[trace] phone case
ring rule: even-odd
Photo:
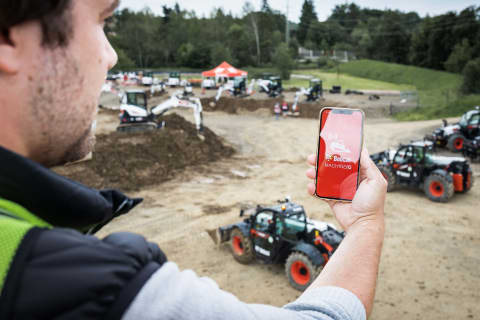
[[[317,160],[316,167],[315,173],[316,171],[315,184],[315,196],[322,199],[335,201],[340,202],[345,202],[350,203],[353,199],[346,199],[334,197],[328,197],[322,196],[317,194],[318,188],[319,167],[319,162],[320,142],[322,130],[322,113],[326,110],[343,110],[343,111],[347,110],[361,113],[361,128],[360,145],[360,149],[358,159],[357,179],[356,180],[355,193],[358,189],[360,174],[360,164],[361,154],[363,149],[364,139],[364,127],[365,115],[363,111],[359,109],[341,108],[323,107],[319,114],[319,127],[317,145]]]

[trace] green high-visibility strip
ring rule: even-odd
[[[17,251],[18,247],[26,234],[33,226],[33,225],[25,221],[9,218],[2,215],[0,219],[0,294],[3,289],[5,279],[9,270],[10,266]]]
[[[52,226],[36,216],[23,207],[13,202],[0,198],[0,210],[4,212],[8,213],[18,218],[26,221],[37,227],[46,227],[48,228]]]
[[[0,198],[0,295],[4,287],[4,283],[14,258],[20,245],[28,231],[35,226],[39,227],[48,228],[52,227],[48,223],[37,217],[21,206],[10,201]]]

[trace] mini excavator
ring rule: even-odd
[[[150,109],[148,108],[147,95],[143,90],[128,90],[123,94],[120,109],[120,123],[116,130],[120,132],[138,132],[155,130],[163,127],[164,123],[158,123],[157,119],[168,111],[175,108],[186,108],[193,109],[196,129],[201,136],[203,132],[203,117],[202,113],[203,109],[199,98],[191,96],[186,96],[183,90],[175,92],[169,99]]]

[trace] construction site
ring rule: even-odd
[[[391,119],[392,105],[400,98],[387,94],[372,102],[367,95],[326,94],[315,102],[299,101],[296,115],[275,115],[274,106],[285,101],[290,106],[294,103],[296,90],[286,90],[282,95],[272,98],[260,91],[242,99],[228,94],[216,99],[217,91],[194,88],[190,96],[199,98],[203,111],[202,136],[198,131],[198,124],[192,111],[174,107],[157,119],[158,128],[143,132],[117,132],[120,121],[118,96],[108,93],[103,93],[99,110],[96,136],[97,142],[91,160],[54,169],[59,173],[94,188],[118,188],[130,196],[144,198],[144,202],[132,212],[115,220],[100,232],[100,237],[116,231],[136,232],[159,244],[170,260],[176,262],[181,269],[190,269],[199,275],[213,278],[220,287],[248,303],[261,303],[281,306],[297,298],[302,293],[289,286],[283,264],[241,264],[233,259],[230,245],[216,245],[208,235],[213,229],[239,221],[239,210],[262,204],[269,204],[288,197],[301,204],[310,218],[327,222],[339,227],[327,204],[306,193],[307,156],[316,151],[319,111],[324,107],[360,108],[366,113],[365,144],[371,154],[425,136],[441,125],[439,120],[398,122]],[[402,188],[388,194],[385,208],[386,234],[372,319],[474,319],[480,312],[479,302],[480,273],[478,257],[480,220],[477,208],[480,188],[477,183],[468,193],[457,195],[447,203],[430,202],[419,190]],[[147,109],[153,108],[169,99],[175,90],[149,98]],[[480,163],[471,163],[475,178],[479,179]]]

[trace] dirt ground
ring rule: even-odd
[[[232,257],[228,246],[215,247],[205,230],[240,221],[238,216],[241,205],[270,204],[288,195],[295,201],[302,204],[311,218],[336,223],[327,205],[306,193],[306,157],[315,150],[317,131],[317,120],[304,118],[282,118],[276,121],[270,110],[261,108],[252,112],[241,109],[235,114],[217,111],[203,113],[205,125],[237,151],[233,156],[211,163],[188,166],[166,182],[143,187],[128,195],[144,197],[146,201],[131,214],[119,218],[104,229],[99,236],[118,231],[136,232],[159,244],[171,261],[175,261],[183,269],[193,269],[198,275],[212,278],[224,289],[236,295],[239,299],[251,303],[263,303],[281,306],[297,298],[301,294],[289,286],[283,265],[265,265],[257,263],[247,266],[237,263]],[[458,194],[447,204],[430,202],[420,190],[403,189],[388,194],[385,210],[387,228],[372,319],[480,319],[480,232],[480,217],[478,208],[480,193],[480,166],[477,162],[473,167],[477,183],[468,194]],[[422,137],[441,124],[440,120],[399,123],[379,116],[370,118],[367,114],[365,129],[366,145],[372,154],[399,143]],[[98,134],[108,134],[115,130],[119,120],[113,112],[99,113]],[[193,117],[190,111],[175,111],[192,122]],[[104,156],[120,157],[119,153]]]

